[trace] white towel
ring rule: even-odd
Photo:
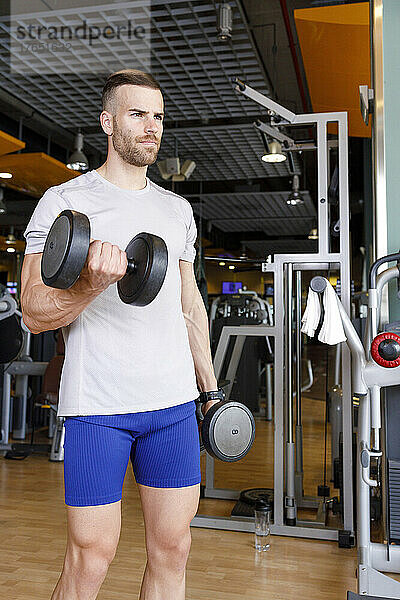
[[[323,295],[324,313],[325,311],[324,319],[318,338],[322,342],[330,345],[334,345],[347,340],[344,332],[342,320],[338,304],[339,300],[331,284],[327,281],[327,285]]]
[[[339,300],[331,284],[327,280],[327,284],[323,294],[324,314],[324,320],[318,336],[319,341],[331,345],[346,341],[346,337],[344,331],[338,304]],[[319,295],[310,288],[309,289],[306,308],[302,320],[302,327],[301,331],[311,337],[313,337],[318,326],[321,313],[321,309]]]
[[[314,336],[316,328],[317,328],[319,323],[321,312],[321,308],[320,304],[319,295],[310,288],[309,289],[306,308],[303,315],[302,320],[302,327],[301,331],[306,334],[310,337]]]

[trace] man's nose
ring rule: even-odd
[[[149,117],[146,119],[145,126],[145,131],[148,132],[153,132],[155,133],[159,131],[160,127],[160,123],[153,117]]]

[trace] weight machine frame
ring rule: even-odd
[[[352,382],[355,395],[359,397],[357,474],[357,534],[358,556],[358,591],[361,596],[400,599],[400,582],[386,576],[383,572],[400,573],[400,546],[386,543],[372,543],[371,538],[370,509],[370,489],[378,486],[378,481],[371,479],[370,474],[371,458],[379,459],[384,456],[380,443],[380,431],[382,427],[381,388],[400,385],[400,368],[386,368],[377,364],[371,357],[371,344],[380,329],[380,311],[384,287],[393,279],[400,279],[400,272],[397,266],[386,269],[376,277],[376,270],[383,262],[400,261],[400,253],[376,261],[371,269],[371,275],[375,270],[375,281],[372,275],[368,293],[368,316],[363,345],[348,316],[339,301],[339,307],[343,325],[352,357]],[[388,477],[386,469],[383,465],[381,478]],[[321,288],[315,291],[321,292]]]
[[[274,427],[274,510],[271,534],[318,539],[339,540],[339,530],[321,525],[321,521],[297,521],[295,458],[296,447],[293,434],[292,357],[288,347],[292,338],[292,310],[286,310],[282,298],[288,298],[287,304],[292,303],[292,272],[338,270],[341,283],[341,298],[345,311],[350,314],[350,254],[349,231],[348,156],[348,133],[347,112],[297,115],[235,78],[235,89],[263,107],[271,114],[279,116],[279,125],[302,126],[315,126],[317,131],[318,217],[318,251],[314,253],[290,254],[276,254],[272,263],[262,262],[262,271],[272,273],[274,277],[274,324],[270,326],[260,325],[223,328],[214,361],[215,374],[218,379],[222,366],[222,348],[229,340],[230,335],[273,336],[275,340],[274,351],[274,398],[275,404]],[[343,448],[343,522],[341,527],[350,541],[354,534],[353,511],[352,454],[352,404],[350,356],[347,346],[342,344],[342,358],[341,365],[343,398],[342,413]],[[339,235],[339,252],[332,252],[330,248],[330,228],[328,195],[329,159],[328,123],[337,122],[338,132],[339,203],[340,230]],[[192,521],[191,526],[247,532],[254,532],[254,519],[250,517],[225,517],[197,514]],[[204,498],[239,499],[239,490],[214,488],[214,458],[206,455],[206,484],[204,492]],[[306,506],[307,498],[301,506]]]

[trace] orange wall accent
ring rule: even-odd
[[[370,76],[369,2],[295,10],[294,14],[308,86],[314,112],[328,112],[347,111],[349,115],[349,135],[359,137],[371,137],[371,128],[366,126],[362,120],[359,105],[359,85],[367,84],[371,87]]]

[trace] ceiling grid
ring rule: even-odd
[[[261,67],[247,35],[247,30],[239,10],[234,10],[234,28],[232,40],[227,44],[217,40],[215,4],[204,0],[178,0],[167,4],[158,0],[152,0],[151,6],[137,0],[136,2],[118,2],[101,5],[38,12],[33,21],[32,14],[14,15],[14,25],[27,26],[29,22],[44,26],[76,26],[93,18],[112,24],[135,17],[135,22],[148,22],[151,26],[151,38],[145,41],[152,72],[163,88],[168,120],[201,120],[206,123],[209,118],[261,117],[262,108],[234,91],[231,81],[233,75],[244,76],[250,85],[261,91],[267,91]],[[51,55],[19,56],[24,68],[32,70],[25,75],[7,72],[5,59],[10,47],[4,34],[0,40],[1,46],[0,57],[6,82],[2,87],[67,129],[74,131],[78,128],[92,127],[98,124],[100,94],[105,75],[110,71],[126,67],[131,58],[132,67],[147,68],[136,49],[123,38],[103,40],[92,47],[88,44],[80,44],[80,53],[74,48],[64,56],[60,52],[53,61]],[[286,162],[278,166],[263,165],[259,160],[263,150],[261,139],[250,124],[238,133],[236,126],[227,124],[224,135],[219,131],[217,147],[215,133],[211,127],[199,127],[197,134],[192,133],[189,140],[187,134],[165,131],[159,158],[174,155],[175,139],[178,135],[179,148],[198,165],[191,180],[217,179],[244,179],[248,177],[278,177],[290,175]],[[85,136],[86,141],[102,152],[106,153],[106,137],[99,128],[99,133]],[[0,23],[4,33],[10,33],[10,27],[3,18]],[[160,180],[158,170],[151,169],[153,179]]]
[[[281,235],[307,235],[316,219],[316,211],[308,191],[301,191],[305,203],[293,206],[285,203],[290,191],[285,192],[254,192],[218,194],[205,194],[193,197],[193,211],[200,216],[222,231],[231,232],[258,231],[270,236]]]
[[[233,11],[233,26],[232,39],[225,43],[217,39],[217,16],[215,3],[208,0],[177,0],[167,3],[162,0],[130,0],[120,1],[90,0],[69,0],[67,8],[62,7],[63,0],[35,0],[27,5],[20,1],[21,13],[12,15],[12,29],[8,17],[0,17],[0,87],[69,132],[75,133],[79,126],[85,134],[85,145],[106,154],[107,138],[100,128],[97,133],[101,91],[105,77],[112,71],[131,67],[150,71],[162,86],[165,101],[167,122],[177,124],[176,128],[165,128],[159,156],[161,160],[175,155],[176,147],[181,160],[190,159],[197,163],[189,181],[255,182],[259,179],[289,177],[302,171],[298,155],[294,153],[294,172],[290,171],[289,162],[267,164],[260,159],[265,150],[260,134],[250,121],[265,117],[265,110],[233,89],[232,77],[237,76],[262,93],[268,94],[264,68],[250,39],[248,25],[235,0],[230,1]],[[309,193],[304,191],[305,204],[297,207],[287,207],[285,200],[289,192],[249,192],[241,194],[210,194],[201,196],[203,215],[223,232],[261,231],[264,235],[304,235],[309,231],[315,212]],[[118,39],[99,39],[92,46],[87,40],[71,46],[69,52],[20,53],[14,66],[20,66],[20,72],[9,69],[9,57],[17,40],[16,26],[75,27],[84,23],[117,25],[130,20],[145,26],[148,34],[139,44],[122,36]],[[156,165],[149,167],[149,178],[163,183]],[[214,119],[227,124],[215,126],[208,124]],[[193,208],[196,213],[200,205],[193,201]]]
[[[267,163],[261,160],[261,156],[266,152],[258,131],[251,125],[236,125],[228,128],[220,127],[204,127],[200,129],[172,130],[167,132],[161,146],[160,159],[175,155],[175,138],[178,142],[178,154],[182,160],[189,159],[196,161],[196,168],[191,176],[190,181],[237,180],[253,179],[269,177],[288,177],[290,173],[287,162],[281,163]],[[149,170],[149,177],[158,177],[157,166],[152,166]],[[300,174],[300,164],[296,155],[294,161],[295,169],[293,174]]]

